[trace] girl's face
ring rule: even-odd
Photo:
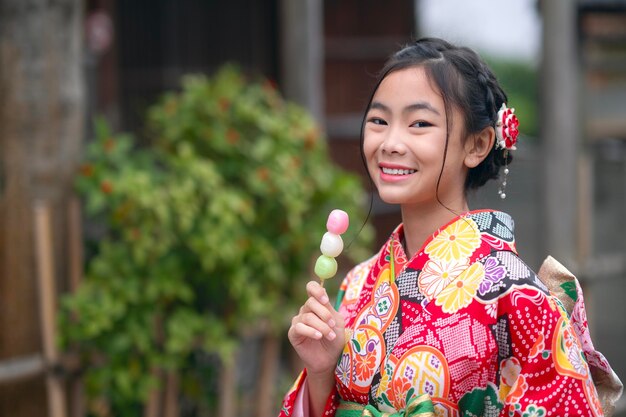
[[[465,164],[466,152],[461,141],[463,117],[456,108],[447,116],[452,122],[447,152],[445,148],[447,127],[444,103],[441,94],[432,88],[423,67],[411,67],[392,72],[383,79],[372,100],[365,122],[363,150],[370,175],[376,185],[381,198],[388,203],[408,206],[440,204],[437,199],[437,182],[441,172],[438,194],[440,202],[451,208],[465,206],[464,184],[468,169]],[[446,154],[445,169],[440,172]]]

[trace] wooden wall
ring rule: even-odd
[[[363,175],[364,183],[369,183],[361,161],[359,147],[359,137],[361,121],[378,72],[382,67],[389,55],[408,42],[415,36],[416,28],[414,8],[414,2],[409,0],[390,0],[383,3],[373,0],[326,0],[324,4],[325,46],[325,93],[326,123],[332,157],[341,166]],[[399,209],[384,205],[376,199],[372,221],[377,230],[376,247],[384,242],[393,228],[400,222]]]

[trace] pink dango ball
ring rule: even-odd
[[[326,226],[329,232],[338,235],[343,234],[347,229],[349,225],[349,218],[347,213],[343,210],[335,209],[329,214]]]

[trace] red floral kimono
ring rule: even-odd
[[[503,212],[482,210],[468,213],[455,219],[435,233],[411,259],[407,259],[402,247],[403,225],[398,227],[376,256],[357,266],[346,276],[339,293],[339,308],[346,318],[346,345],[336,368],[336,389],[328,399],[325,416],[333,416],[339,403],[362,404],[381,413],[403,413],[415,398],[429,395],[436,416],[604,416],[590,367],[598,374],[616,379],[604,357],[594,349],[589,338],[581,291],[575,279],[554,286],[573,301],[568,308],[517,256],[514,240],[512,218]],[[306,379],[306,370],[286,395],[280,417],[301,415],[303,385]]]

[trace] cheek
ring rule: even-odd
[[[368,162],[370,162],[370,158],[374,156],[376,152],[377,148],[377,145],[375,140],[374,139],[371,134],[366,134],[364,135],[363,146],[363,151],[365,155]]]
[[[366,164],[366,168],[370,177],[373,181],[376,177],[376,175],[378,168],[378,164],[376,156],[377,150],[377,144],[373,141],[371,136],[365,135],[363,143],[363,152],[365,159]]]
[[[453,155],[449,154],[446,162],[442,176],[442,182],[447,184],[451,184],[464,183],[467,174],[467,170],[460,155]]]

